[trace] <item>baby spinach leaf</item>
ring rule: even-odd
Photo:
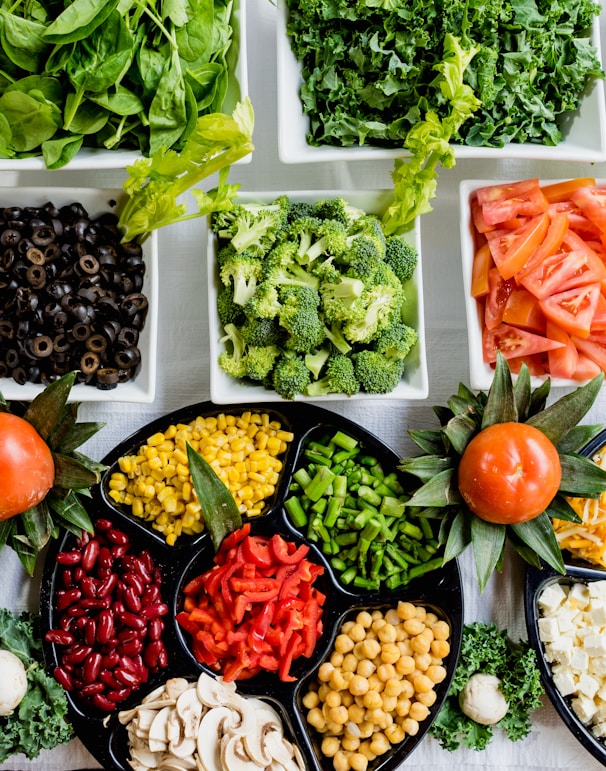
[[[17,152],[28,152],[33,150],[45,141],[53,136],[61,124],[61,114],[57,106],[45,100],[39,100],[28,94],[16,91],[7,91],[0,99],[0,111],[9,122],[12,134],[11,139],[12,145]]]
[[[118,0],[75,0],[49,25],[44,34],[44,38],[47,42],[63,44],[85,39],[106,20],[118,4]]]
[[[185,86],[177,53],[173,53],[163,72],[149,110],[150,136],[150,150],[151,155],[165,147],[171,147],[181,136],[187,123],[186,99]]]
[[[0,8],[0,38],[3,50],[13,63],[24,70],[30,72],[39,72],[41,55],[50,47],[42,38],[46,27],[42,24],[32,20],[19,17]]]

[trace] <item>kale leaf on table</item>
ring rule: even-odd
[[[20,658],[26,668],[28,689],[22,701],[10,716],[0,716],[0,763],[12,755],[22,753],[29,759],[36,758],[43,749],[51,749],[60,744],[68,743],[73,736],[73,730],[67,719],[67,699],[61,686],[45,671],[42,649],[39,616],[33,613],[25,612],[18,614],[0,607],[0,648],[8,650]]]
[[[360,0],[354,4],[344,0],[289,0],[287,29],[294,54],[302,65],[301,101],[311,123],[307,141],[311,145],[403,147],[409,130],[432,109],[441,119],[448,113],[449,103],[434,87],[436,65],[442,60],[444,40],[448,34],[457,37],[466,48],[480,48],[465,70],[465,80],[483,104],[473,117],[463,123],[451,141],[470,145],[500,147],[510,142],[535,142],[553,146],[562,140],[559,116],[577,108],[590,77],[604,77],[597,54],[588,34],[601,6],[591,0],[575,0],[565,3],[548,0],[470,0],[463,2],[416,0],[406,3],[395,0]]]

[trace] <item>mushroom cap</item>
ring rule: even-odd
[[[4,716],[10,715],[22,700],[27,691],[27,677],[25,668],[20,658],[10,651],[2,649],[0,652],[0,715]]]
[[[500,721],[506,714],[509,706],[500,688],[500,679],[494,675],[483,673],[474,673],[459,694],[459,702],[462,712],[480,725],[493,725]]]

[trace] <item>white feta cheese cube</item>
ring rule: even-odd
[[[589,723],[596,713],[597,709],[593,700],[584,696],[579,696],[571,700],[571,705],[573,710],[579,719],[584,723]]]
[[[599,682],[587,672],[580,675],[578,682],[578,688],[579,694],[593,700],[599,688]]]
[[[599,599],[601,600],[595,600],[591,602],[590,609],[588,613],[589,618],[592,625],[600,628],[606,625],[606,601]]]
[[[566,599],[566,593],[559,582],[554,582],[546,587],[541,593],[538,600],[538,605],[546,615],[551,613],[557,609]]]
[[[606,655],[601,655],[603,656],[598,656],[590,660],[590,671],[594,676],[598,676],[602,678],[606,677]]]
[[[606,635],[595,634],[595,630],[592,628],[591,633],[584,637],[583,645],[584,649],[590,657],[600,657],[606,655]]]
[[[606,721],[602,721],[592,726],[592,731],[593,735],[597,738],[602,738],[606,737]]]
[[[576,682],[572,672],[569,668],[562,666],[556,667],[555,666],[552,671],[554,685],[562,696],[567,696],[576,693]]]
[[[575,647],[573,650],[570,666],[573,671],[580,674],[587,671],[589,663],[589,657],[583,649],[579,647]]]
[[[538,619],[538,625],[540,640],[545,643],[557,640],[560,635],[557,619],[552,617],[544,617]]]
[[[575,582],[571,585],[568,597],[568,601],[571,605],[571,606],[582,610],[582,609],[586,608],[589,603],[589,593],[586,584],[579,582]]]
[[[587,592],[589,597],[599,599],[606,600],[606,580],[599,580],[595,581],[589,581],[587,587]]]

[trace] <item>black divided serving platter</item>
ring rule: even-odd
[[[547,694],[562,720],[579,742],[600,762],[606,766],[606,741],[596,738],[591,731],[577,716],[571,706],[571,697],[563,697],[554,684],[550,664],[545,658],[545,649],[539,635],[538,621],[541,616],[538,601],[541,594],[549,585],[556,583],[567,585],[577,582],[588,583],[593,581],[606,579],[606,571],[581,560],[575,559],[569,552],[563,552],[566,574],[562,575],[545,565],[541,568],[527,567],[525,587],[525,613],[528,638],[537,655],[537,662]],[[606,444],[606,430],[603,430],[581,450],[583,455],[591,457]]]
[[[203,402],[173,412],[153,421],[114,448],[102,462],[109,466],[88,507],[91,517],[108,519],[129,536],[136,551],[147,548],[162,573],[162,599],[169,607],[163,639],[168,652],[168,667],[155,674],[112,713],[102,712],[84,704],[68,692],[69,715],[77,735],[105,770],[129,770],[126,730],[118,723],[117,712],[138,704],[146,694],[172,677],[184,677],[194,682],[203,671],[216,677],[215,672],[198,663],[190,651],[187,638],[174,619],[179,609],[181,589],[189,579],[211,567],[214,554],[209,534],[179,538],[174,546],[168,546],[160,534],[116,505],[108,496],[108,482],[119,458],[135,452],[150,436],[174,423],[187,423],[199,416],[242,413],[247,410],[268,414],[296,437],[282,457],[284,465],[275,495],[262,516],[250,519],[252,533],[264,534],[281,533],[287,540],[302,542],[306,539],[290,524],[282,504],[302,450],[307,442],[332,430],[341,430],[355,437],[390,470],[395,468],[400,458],[377,438],[351,421],[315,405],[298,403],[218,406],[210,402]],[[310,771],[332,771],[332,760],[321,756],[319,734],[306,724],[302,699],[321,662],[327,658],[342,623],[362,609],[388,609],[403,600],[425,605],[449,623],[451,651],[444,661],[448,676],[436,687],[437,699],[416,736],[408,736],[390,752],[372,762],[368,767],[373,771],[391,771],[404,762],[426,734],[447,695],[459,656],[463,623],[463,598],[460,572],[456,559],[397,590],[378,592],[347,589],[334,577],[327,559],[311,542],[307,558],[324,566],[325,572],[317,586],[327,595],[323,617],[324,631],[319,639],[312,659],[301,658],[293,664],[292,673],[297,679],[292,683],[283,683],[273,673],[262,673],[251,679],[236,682],[241,694],[266,698],[281,714],[287,735],[297,744]],[[53,543],[47,555],[42,580],[40,603],[44,632],[55,627],[57,618],[53,598],[59,586],[59,569],[55,560],[58,551],[69,550],[73,537],[68,534]],[[58,662],[59,649],[52,643],[43,642],[47,668],[52,673]]]

